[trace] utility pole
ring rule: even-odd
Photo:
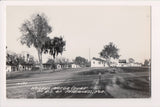
[[[90,60],[90,47],[89,49],[89,62]]]

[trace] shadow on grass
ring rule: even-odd
[[[110,71],[107,69],[92,69],[92,70],[81,72],[78,73],[78,75],[98,75],[99,73],[104,74]]]
[[[123,82],[119,79],[117,79],[116,84],[125,89],[134,90],[146,92],[150,93],[150,89],[149,82],[147,77],[142,77],[140,78],[135,78],[127,79],[123,80]]]
[[[151,71],[151,68],[149,67],[119,67],[120,70],[121,68],[123,72],[147,72]]]

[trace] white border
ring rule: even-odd
[[[52,107],[50,106],[59,107],[89,107],[100,107],[98,106],[105,107],[156,107],[160,107],[160,77],[160,56],[159,58],[160,52],[160,2],[156,2],[146,1],[148,2],[142,1],[135,1],[137,2],[129,1],[130,2],[124,1],[125,2],[119,1],[112,1],[114,2],[108,1],[99,1],[101,2],[95,1],[84,1],[82,2],[78,1],[72,2],[74,1],[59,1],[61,2],[55,1],[7,1],[3,1],[1,2],[0,3],[0,101],[1,107],[38,107],[45,107],[43,106]],[[15,6],[43,6],[68,5],[75,5],[73,6],[84,5],[94,6],[98,5],[103,6],[114,5],[120,6],[118,5],[137,6],[145,6],[143,5],[151,6],[151,16],[152,14],[151,23],[152,27],[151,30],[152,34],[151,43],[152,57],[151,55],[152,61],[152,71],[151,69],[152,75],[151,74],[152,78],[152,97],[148,99],[6,99],[6,88],[5,81],[6,83],[5,74],[5,55],[6,57],[5,51],[6,37],[5,39],[6,31],[6,6]]]

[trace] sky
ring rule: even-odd
[[[57,56],[62,57],[73,59],[77,56],[81,56],[87,59],[94,57],[99,57],[99,53],[103,48],[105,44],[106,46],[109,42],[113,42],[119,49],[119,54],[121,55],[120,59],[124,59],[133,58],[138,62],[144,62],[144,60],[150,58],[150,6],[7,6],[6,13],[6,31],[7,37],[6,35],[7,50],[12,51],[18,53],[28,52],[36,58],[34,59],[38,59],[38,55],[36,50],[34,47],[30,48],[24,45],[21,45],[20,41],[21,33],[19,29],[26,19],[30,19],[33,14],[42,13],[46,15],[48,19],[49,25],[51,25],[53,30],[48,36],[52,38],[56,36],[63,36],[66,43],[66,48],[62,55]],[[43,54],[43,62],[46,62],[52,56]]]

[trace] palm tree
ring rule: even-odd
[[[52,39],[48,39],[45,44],[46,45],[43,45],[42,49],[44,52],[45,53],[50,53],[48,54],[52,55],[53,59],[55,59],[56,55],[57,57],[59,53],[62,54],[65,49],[66,41],[64,41],[62,37],[55,37]]]

